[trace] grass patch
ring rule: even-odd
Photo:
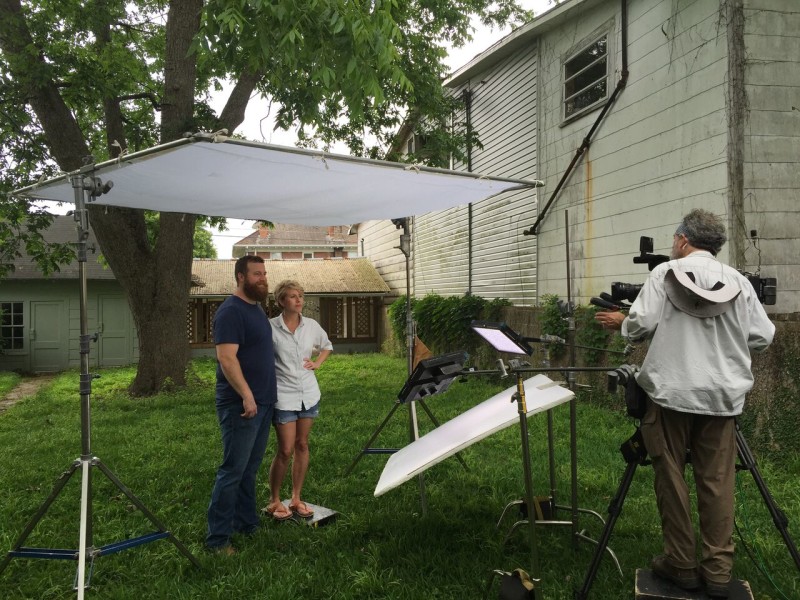
[[[20,382],[21,377],[18,373],[3,371],[0,374],[0,400]]]
[[[365,455],[348,478],[343,473],[388,413],[405,379],[405,361],[378,355],[332,356],[318,373],[323,393],[321,414],[311,434],[311,465],[304,494],[309,501],[340,511],[338,522],[318,529],[268,522],[252,539],[235,540],[242,552],[230,559],[204,553],[205,513],[221,449],[214,407],[214,361],[193,361],[187,390],[141,399],[130,398],[125,391],[135,373],[132,368],[105,370],[92,386],[92,450],[203,562],[204,570],[196,570],[169,542],[161,541],[97,559],[89,598],[138,599],[268,598],[273,600],[338,598],[415,600],[481,598],[491,569],[529,568],[529,552],[524,527],[503,544],[510,518],[499,531],[494,526],[506,503],[522,496],[523,486],[518,427],[506,429],[463,451],[469,471],[451,458],[424,473],[428,508],[423,516],[416,478],[377,499],[372,494],[387,457]],[[8,458],[0,464],[0,551],[9,549],[60,475],[80,453],[80,412],[77,372],[59,376],[51,388],[0,418],[0,445]],[[652,489],[652,470],[639,468],[610,542],[624,568],[622,579],[605,557],[590,597],[605,600],[631,599],[635,569],[648,566],[649,558],[660,551],[660,529]],[[578,407],[579,505],[604,515],[625,468],[618,447],[634,430],[622,413],[581,402]],[[796,571],[749,474],[740,474],[737,520],[787,599],[800,597]],[[568,528],[538,528],[543,598],[567,600],[581,585],[594,548],[587,544],[572,545]],[[0,597],[43,599],[73,597],[74,562],[14,559],[0,577]],[[99,546],[152,531],[150,524],[98,470],[94,470],[94,544]],[[76,473],[25,545],[64,548],[77,548],[80,478]],[[442,423],[502,390],[498,383],[472,377],[427,404]],[[800,515],[800,497],[797,484],[800,459],[794,457],[778,469],[765,459],[759,465],[774,497],[794,524]],[[569,495],[568,405],[554,410],[558,502],[567,503]],[[540,414],[529,421],[536,494],[548,493],[546,417]],[[758,599],[781,598],[738,545],[735,576],[748,579]],[[401,406],[373,445],[398,448],[408,443],[408,411]],[[272,435],[259,486],[260,501],[267,502],[266,466],[276,451]],[[603,525],[594,518],[581,516],[580,527],[598,538]],[[424,412],[418,410],[423,433],[432,426]]]

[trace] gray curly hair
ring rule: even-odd
[[[727,237],[722,219],[710,212],[703,209],[694,209],[685,216],[676,231],[676,235],[685,235],[691,245],[696,248],[709,251],[715,256],[726,242]]]

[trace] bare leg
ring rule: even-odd
[[[308,469],[310,453],[308,441],[309,435],[313,422],[313,418],[302,418],[297,420],[296,435],[294,441],[294,458],[292,468],[292,497],[291,504],[294,505],[301,502],[301,494],[306,474]]]
[[[277,452],[271,464],[269,473],[270,499],[269,507],[274,507],[281,502],[280,496],[281,488],[287,472],[289,463],[292,457],[293,449],[295,445],[296,429],[296,422],[291,422],[284,424],[276,424],[275,427],[277,439]]]

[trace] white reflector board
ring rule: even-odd
[[[486,437],[509,426],[519,423],[518,404],[510,400],[517,389],[515,385],[445,423],[392,455],[385,466],[374,493],[376,497],[398,486],[459,451]],[[571,400],[574,395],[569,389],[556,385],[545,375],[539,374],[524,381],[527,412],[528,417]]]
[[[483,177],[478,174],[429,168],[228,139],[219,141],[198,137],[174,142],[97,165],[93,175],[113,183],[113,189],[96,199],[95,204],[169,212],[272,221],[276,223],[316,225],[346,225],[372,220],[400,218],[458,206],[484,199],[509,190],[533,188],[542,182]],[[74,191],[68,177],[62,176],[15,192],[32,198],[74,203]]]

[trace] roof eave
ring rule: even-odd
[[[450,78],[445,81],[444,86],[451,88],[456,87],[468,81],[546,32],[560,24],[580,6],[584,9],[608,0],[563,0],[562,2],[529,22],[516,29],[476,56],[463,66],[456,70]]]

